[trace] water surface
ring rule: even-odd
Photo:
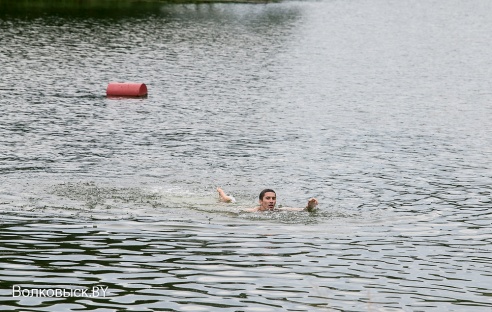
[[[141,7],[95,8],[70,8],[6,9],[0,13],[0,173],[0,306],[2,311],[118,311],[126,309],[140,311],[490,311],[492,307],[492,217],[491,52],[489,48],[492,6],[488,1],[377,1],[332,1],[249,4],[147,4]],[[310,196],[319,198],[318,212],[248,214],[240,210],[256,205],[256,195],[265,187],[275,188],[281,205],[302,207]],[[109,288],[106,297],[12,297],[12,286],[27,288],[91,289],[100,285]],[[146,82],[150,96],[142,99],[107,99],[104,91],[110,81]],[[235,196],[239,203],[232,205],[219,203],[214,189],[219,185]]]

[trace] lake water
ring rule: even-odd
[[[492,2],[488,0],[374,0],[347,1],[337,0],[247,4],[142,4],[130,6],[74,8],[3,6],[0,16],[0,311],[492,311],[492,28]],[[280,205],[302,207],[310,196],[319,198],[318,212],[245,213],[240,210],[256,206],[258,193],[265,187],[275,188]],[[146,83],[150,95],[140,99],[106,99],[104,90],[111,81]],[[215,189],[218,185],[236,197],[237,204],[219,203]]]

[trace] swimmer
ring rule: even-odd
[[[276,208],[276,193],[271,189],[265,189],[260,193],[259,198],[259,206],[254,208],[246,209],[245,211],[251,212],[272,211],[276,210],[283,211],[308,211],[310,212],[314,210],[318,204],[317,199],[313,198],[309,199],[306,208],[294,208],[286,207]],[[235,202],[234,198],[230,195],[226,195],[224,191],[218,186],[217,191],[219,195],[219,200],[228,203]]]

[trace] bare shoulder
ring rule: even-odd
[[[245,209],[242,211],[249,212],[256,212],[260,211],[259,208],[261,207],[256,207],[252,208]]]
[[[304,208],[288,207],[280,207],[275,210],[286,211],[302,211],[306,209]]]

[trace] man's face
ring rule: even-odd
[[[261,200],[259,201],[260,205],[260,210],[272,210],[275,208],[276,202],[276,194],[273,192],[266,192],[264,195],[263,200]]]

